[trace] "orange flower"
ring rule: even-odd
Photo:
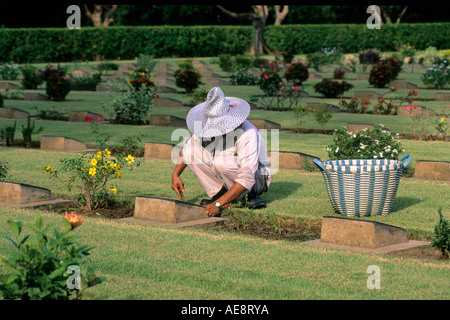
[[[65,212],[65,219],[67,219],[72,226],[72,229],[74,229],[82,224],[83,224],[84,220],[81,216],[78,216],[75,212],[71,212],[70,214],[67,212]]]

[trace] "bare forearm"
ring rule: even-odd
[[[173,174],[171,175],[175,176],[174,175],[178,177],[178,176],[182,175],[181,174],[187,166],[184,162],[181,155],[178,163],[174,169]]]
[[[242,185],[238,183],[234,183],[234,185],[221,197],[217,200],[221,205],[222,206],[223,206],[231,202],[240,196],[242,193],[246,191],[246,188],[242,186]]]

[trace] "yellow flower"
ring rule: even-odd
[[[114,188],[110,189],[106,189],[109,191],[112,191],[114,194],[115,196],[117,193],[117,189],[115,185]]]
[[[90,170],[89,168],[89,175],[94,176],[96,175],[96,169],[95,168],[91,168]]]
[[[51,166],[47,166],[45,170],[46,173],[49,174],[52,172],[52,167]]]
[[[96,160],[95,158],[91,160],[91,164],[93,167],[97,166],[98,160],[97,162],[97,158]]]
[[[107,149],[104,150],[104,155],[108,157],[109,158],[111,154],[111,152]]]
[[[98,153],[97,151],[97,157],[99,160],[102,156],[102,154],[100,150]]]
[[[120,179],[121,177],[122,179],[123,175],[122,171],[117,171],[117,175]]]
[[[118,169],[119,167],[117,163],[115,163],[111,166],[114,168]]]
[[[125,160],[127,160],[128,164],[130,164],[134,162],[135,160],[134,161],[135,158],[133,156],[129,155],[128,156]]]
[[[445,117],[443,117],[440,119],[440,123],[444,122],[445,121]]]

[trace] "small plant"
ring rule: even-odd
[[[269,60],[265,59],[266,58],[255,57],[253,61],[253,67],[257,68],[258,69],[264,70],[269,68]]]
[[[197,69],[193,67],[192,60],[187,59],[179,63],[180,70],[179,68],[174,74],[176,86],[186,90],[186,93],[190,94],[197,88],[199,87],[200,83],[201,74]]]
[[[323,128],[329,121],[333,116],[333,112],[329,110],[330,109],[326,106],[323,106],[323,105],[318,108],[312,111],[313,115],[314,118],[321,128]]]
[[[233,85],[256,85],[257,81],[257,77],[254,76],[251,72],[247,71],[244,69],[238,69],[236,72],[229,74],[230,82]]]
[[[22,80],[21,81],[22,86],[26,89],[37,89],[39,85],[41,85],[44,81],[41,74],[39,73],[37,68],[33,66],[29,65],[25,65],[20,69],[23,76]]]
[[[155,83],[150,79],[154,76],[150,73],[140,72],[131,72],[133,73],[129,73],[130,77],[127,81],[128,84],[136,90],[140,90],[138,89],[142,86],[140,85],[145,85],[146,87],[151,88],[155,87]]]
[[[367,110],[367,106],[371,103],[370,100],[369,100],[364,97],[361,100],[353,96],[348,103],[346,100],[343,100],[339,101],[339,105],[343,107],[345,112],[354,113],[365,113]]]
[[[325,97],[330,98],[335,98],[339,96],[342,96],[344,92],[348,91],[353,88],[355,86],[345,81],[340,82],[329,79],[323,79],[322,81],[315,84],[313,88],[315,92],[322,93]]]
[[[62,167],[58,170],[49,165],[44,169],[45,173],[60,180],[72,194],[72,189],[75,187],[79,192],[75,197],[81,205],[85,207],[90,212],[98,208],[108,205],[108,195],[111,191],[115,196],[117,192],[117,186],[109,187],[108,183],[115,179],[121,179],[123,176],[123,170],[128,167],[130,171],[136,166],[140,166],[140,161],[135,159],[132,155],[125,156],[124,152],[114,158],[108,148],[97,152],[94,156],[84,153],[74,158],[68,159],[61,159]],[[66,180],[61,178],[61,174],[69,176]]]
[[[100,74],[102,74],[106,71],[115,71],[119,69],[119,64],[112,62],[102,62],[97,65],[97,70],[98,70]]]
[[[394,57],[388,57],[378,62],[370,71],[369,78],[369,84],[374,86],[378,88],[383,88],[397,77],[400,72],[402,67],[402,63],[398,59]]]
[[[434,228],[434,236],[431,242],[431,246],[436,249],[440,250],[443,258],[449,258],[450,248],[450,231],[449,222],[443,217],[442,212],[442,208],[439,208],[438,212],[439,216],[439,220],[438,224]]]
[[[34,106],[34,108],[38,114],[39,118],[47,120],[59,120],[66,121],[68,118],[64,113],[56,110],[56,106],[52,106],[51,109],[45,110],[47,109],[42,109],[38,110],[37,106]]]
[[[408,64],[413,64],[415,59],[414,58],[416,54],[416,50],[413,45],[412,47],[410,44],[406,44],[402,46],[401,51],[401,55],[403,56],[403,60],[404,64],[407,58],[408,60]]]
[[[122,90],[118,84],[112,82],[112,90],[110,91],[111,101],[108,103],[103,103],[103,107],[108,114],[109,118],[115,123],[124,124],[145,124],[148,120],[148,115],[151,110],[154,99],[156,96],[156,87],[147,86],[142,83],[138,91],[130,84],[125,84],[126,87]]]
[[[366,68],[369,64],[373,65],[379,62],[380,61],[380,57],[378,53],[374,50],[373,49],[369,49],[365,51],[367,52],[360,53],[359,56],[359,64]]]
[[[346,71],[342,68],[337,68],[335,69],[334,70],[333,75],[333,79],[344,79]]]
[[[447,60],[443,60],[440,64],[435,64],[431,67],[426,69],[422,75],[421,79],[424,84],[429,88],[442,89],[446,88],[450,83],[450,64]]]
[[[346,159],[378,159],[382,158],[389,159],[398,160],[401,153],[405,151],[402,147],[402,143],[398,140],[399,134],[394,135],[384,129],[383,125],[376,125],[374,129],[365,129],[352,133],[347,131],[346,126],[342,126],[334,131],[333,136],[333,143],[325,148],[328,153],[329,158],[333,160],[337,159],[341,160]]]
[[[141,73],[143,72],[148,74],[149,73],[153,72],[154,69],[158,63],[154,58],[153,56],[149,55],[140,54],[137,59],[136,64],[136,72]]]
[[[207,95],[209,91],[210,90],[199,88],[197,89],[196,89],[190,94],[191,98],[189,105],[195,106],[206,101],[207,99]]]
[[[252,67],[253,63],[252,57],[247,55],[236,55],[234,58],[235,69],[238,70],[242,70],[247,71]]]
[[[302,97],[302,95],[303,91],[301,90],[299,86],[282,84],[281,91],[280,89],[280,94],[277,95],[277,109],[282,111],[285,110],[290,110],[294,105],[298,105]]]
[[[13,126],[7,126],[6,124],[4,128],[0,130],[0,138],[4,141],[4,145],[7,146],[12,146],[14,142],[15,133],[16,129],[16,122],[15,120]]]
[[[303,119],[308,113],[308,109],[306,104],[302,105],[296,105],[292,107],[292,111],[293,111],[296,122],[297,132],[301,131],[300,130],[300,126],[304,121],[304,119]]]
[[[326,59],[324,55],[320,52],[314,52],[316,53],[311,53],[307,54],[308,65],[310,65],[318,72],[320,72],[323,65],[326,64]]]
[[[7,272],[0,271],[0,292],[4,299],[13,300],[62,300],[81,299],[84,290],[105,281],[104,277],[97,277],[92,268],[80,274],[80,279],[75,278],[75,283],[70,283],[73,267],[79,267],[90,254],[90,248],[76,244],[77,237],[70,234],[77,227],[83,223],[83,218],[74,213],[66,214],[63,223],[63,231],[58,230],[53,224],[45,226],[41,216],[36,216],[34,226],[30,227],[35,236],[28,235],[20,239],[14,240],[10,237],[6,237],[14,246],[16,250],[10,258],[3,260],[0,256],[0,265],[3,264]],[[23,226],[21,221],[7,221],[11,233],[18,239],[22,232]]]
[[[35,127],[35,123],[34,119],[31,123],[31,119],[29,115],[27,118],[27,125],[26,127],[22,125],[22,133],[24,142],[27,147],[28,147],[31,145],[32,139],[32,135],[35,134],[40,134],[38,133],[42,132],[43,128],[42,126],[36,129]]]
[[[0,78],[4,80],[17,80],[19,75],[19,68],[11,61],[12,62],[8,62],[0,63]]]
[[[8,162],[4,160],[0,160],[0,180],[4,180],[8,175],[9,168],[8,163]]]
[[[139,135],[128,135],[124,138],[121,141],[122,145],[124,148],[124,152],[127,154],[136,154],[137,151],[140,147],[140,145],[142,142],[143,133]]]
[[[308,69],[304,64],[299,62],[300,63],[293,63],[289,65],[286,69],[284,74],[287,81],[291,81],[294,85],[298,86],[300,85],[309,78],[309,73]]]
[[[450,124],[450,115],[448,114],[449,110],[448,112],[449,107],[448,106],[445,110],[445,114],[447,115],[440,117],[436,118],[433,124],[435,125],[435,129],[437,130],[439,134],[442,134],[444,138],[446,137],[448,128],[449,128]]]

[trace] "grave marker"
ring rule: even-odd
[[[261,129],[265,129],[269,130],[276,129],[281,130],[281,125],[275,122],[263,119],[246,119],[250,122],[259,130]]]
[[[145,144],[144,159],[154,159],[171,160],[176,163],[179,157],[179,153],[182,148],[181,146],[167,143],[157,143],[149,142]],[[174,158],[172,159],[172,153]]]
[[[186,120],[178,117],[167,115],[151,115],[150,120],[150,125],[155,126],[177,127],[186,127]]]
[[[371,124],[350,123],[348,123],[347,126],[347,131],[350,132],[354,133],[354,132],[366,129],[374,129],[375,127],[375,125]]]
[[[355,91],[353,95],[359,99],[364,98],[371,100],[377,100],[380,95],[381,97],[381,94],[377,92],[371,91]]]
[[[15,84],[8,82],[0,81],[0,89],[7,89],[18,90],[19,88],[19,86]]]
[[[181,103],[180,101],[170,98],[160,98],[162,97],[154,99],[153,104],[153,106],[158,107],[183,107],[182,101]]]
[[[24,100],[35,101],[45,101],[49,100],[47,96],[43,94],[39,93],[31,92],[25,92],[24,95]]]
[[[85,122],[87,116],[88,117],[93,117],[95,121],[98,121],[99,117],[102,119],[102,115],[87,111],[71,111],[69,115],[68,120],[70,122]]]
[[[415,170],[415,177],[423,179],[444,180],[450,181],[450,162],[442,161],[417,160]]]
[[[435,100],[438,101],[450,101],[450,92],[436,92],[435,96]]]
[[[313,166],[313,161],[316,157],[306,154],[298,152],[288,152],[282,151],[274,152],[268,151],[268,155],[270,159],[270,166],[272,167],[284,169],[305,170],[305,162]]]
[[[28,112],[14,108],[0,108],[0,118],[19,119],[23,118],[27,118],[29,116],[29,112]]]
[[[329,109],[329,111],[333,112],[334,113],[338,113],[340,112],[340,108],[337,106],[332,105],[327,103],[320,103],[308,102],[307,105],[308,109],[314,110],[318,110],[321,108],[325,107]]]
[[[430,115],[430,116],[434,115],[434,111],[433,110],[423,106],[419,106],[414,105],[410,106],[399,106],[397,112],[398,116],[408,116],[412,115],[413,116],[418,115],[425,116]],[[408,110],[406,110],[410,108],[412,109]]]
[[[415,84],[410,82],[404,81],[394,81],[390,83],[390,86],[398,86],[399,89],[418,89],[419,87]]]
[[[79,140],[74,139],[62,136],[43,135],[41,138],[41,144],[40,146],[41,150],[51,150],[55,151],[74,152],[89,151],[87,148],[85,143]]]

